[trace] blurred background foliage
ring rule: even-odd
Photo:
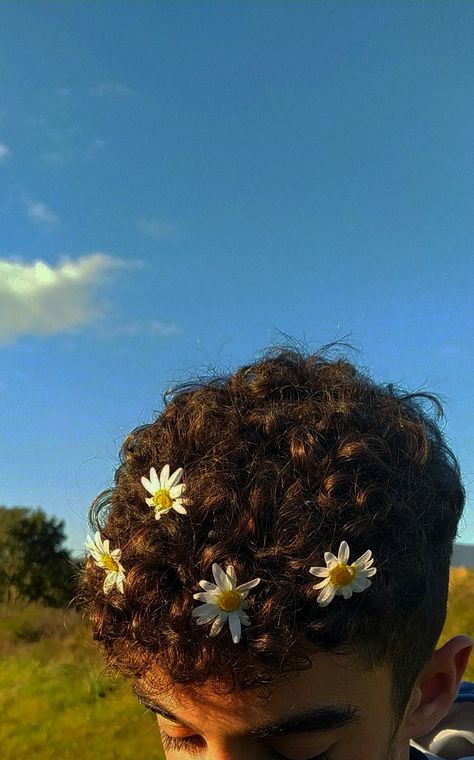
[[[103,760],[136,760],[137,756],[160,760],[164,758],[155,715],[139,704],[131,694],[129,684],[123,679],[106,676],[87,624],[70,604],[74,594],[75,579],[84,559],[75,562],[61,546],[65,538],[62,523],[49,518],[40,510],[33,511],[24,507],[0,508],[0,682],[0,746],[4,760],[15,760],[32,756],[39,760],[99,757]],[[447,621],[438,645],[460,632],[474,637],[474,569],[451,568]],[[471,657],[464,679],[474,681],[474,657]]]
[[[10,507],[0,506],[0,599],[4,602],[22,599],[26,601],[40,601],[49,606],[56,607],[66,606],[74,594],[75,580],[80,563],[74,563],[66,549],[61,546],[65,542],[64,522],[49,517],[40,509],[33,510],[25,507]]]

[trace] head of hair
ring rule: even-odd
[[[389,668],[394,725],[401,720],[416,679],[434,651],[445,622],[452,550],[465,500],[458,461],[446,443],[438,423],[444,412],[438,397],[425,391],[409,392],[390,384],[378,384],[344,355],[327,356],[340,345],[338,341],[312,353],[289,346],[269,348],[257,360],[226,375],[201,378],[177,386],[163,397],[163,408],[153,421],[134,429],[124,440],[113,487],[100,494],[90,507],[89,522],[115,548],[121,548],[126,577],[124,592],[102,593],[103,571],[89,558],[79,578],[77,603],[92,624],[93,638],[100,643],[107,670],[136,680],[157,671],[166,683],[195,688],[210,682],[227,694],[235,689],[260,689],[312,667],[313,653],[347,655],[363,669]],[[227,626],[215,637],[191,615],[200,578],[212,581],[212,563],[233,564],[239,584],[258,577],[263,580],[249,593],[251,626],[243,628],[239,645],[233,643]],[[343,539],[349,543],[352,561],[371,548],[377,572],[370,588],[347,599],[337,595],[327,607],[319,607],[310,566],[324,565],[324,551],[336,552]],[[140,479],[154,466],[158,472],[168,462],[172,471],[183,466],[186,495],[193,502],[185,516],[172,510],[157,521]],[[437,412],[434,417],[426,407],[427,400]]]

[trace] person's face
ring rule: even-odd
[[[198,751],[199,757],[208,760],[268,760],[283,758],[294,760],[348,760],[355,758],[374,760],[398,760],[399,755],[389,746],[392,729],[389,697],[390,681],[389,672],[366,673],[348,667],[347,658],[340,662],[334,657],[319,655],[313,659],[313,669],[299,674],[291,682],[271,688],[271,696],[267,701],[259,699],[255,692],[242,692],[224,696],[202,689],[193,694],[184,688],[181,693],[174,691],[174,698],[158,701],[177,716],[178,723],[158,714],[157,718],[167,760],[175,760],[193,757]],[[289,714],[305,713],[329,704],[358,711],[350,723],[320,731],[316,730],[318,723],[302,732],[290,729],[280,735],[260,737],[250,735],[250,729],[272,722],[276,723]],[[174,747],[168,745],[167,735],[179,743]]]
[[[313,669],[298,674],[289,682],[271,686],[266,701],[259,691],[245,691],[223,696],[209,688],[191,689],[174,685],[172,692],[153,696],[149,678],[135,683],[134,690],[140,701],[152,709],[156,706],[165,714],[156,714],[167,760],[184,760],[195,756],[203,760],[384,760],[409,760],[409,739],[423,734],[438,722],[436,710],[446,712],[453,700],[470,652],[468,637],[458,636],[437,652],[434,667],[423,672],[426,683],[434,683],[440,662],[445,671],[458,655],[458,668],[452,669],[451,688],[441,678],[437,687],[429,686],[424,699],[424,685],[414,689],[402,723],[395,732],[390,697],[390,675],[388,671],[365,672],[351,664],[347,657],[320,654],[313,658]],[[295,726],[278,727],[283,721],[331,705],[342,710],[339,723],[321,725],[325,718],[314,716],[312,724],[302,730]],[[457,652],[468,652],[464,659]]]

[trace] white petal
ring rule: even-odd
[[[192,611],[192,616],[198,618],[198,623],[203,624],[209,622],[222,612],[216,605],[210,604],[204,604],[199,607],[194,608]]]
[[[361,576],[357,578],[352,582],[352,587],[354,592],[359,592],[365,590],[366,586],[366,578],[362,576]]]
[[[168,482],[170,469],[169,464],[165,464],[160,473],[160,486],[161,488],[165,488]]]
[[[146,498],[145,500],[148,505],[153,507],[155,506],[155,502],[154,502],[153,498]]]
[[[252,580],[238,586],[235,590],[240,593],[245,593],[243,594],[247,595],[248,591],[253,588],[257,586],[261,581],[261,579],[260,578],[256,578]]]
[[[349,598],[351,597],[353,592],[352,589],[351,584],[348,584],[342,587],[342,593],[345,599]]]
[[[181,484],[173,486],[174,487],[169,488],[169,494],[171,499],[175,499],[179,497],[183,494],[186,489],[186,485],[182,482]]]
[[[226,569],[226,573],[227,575],[230,579],[232,584],[232,588],[235,589],[237,581],[236,574],[234,567],[232,565],[228,565]]]
[[[157,509],[155,512],[155,518],[156,520],[160,520],[162,515],[161,511]]]
[[[183,468],[178,468],[167,480],[167,488],[170,489],[178,484],[181,478],[183,472]]]
[[[373,567],[371,568],[360,571],[360,575],[366,577],[371,577],[377,573],[377,568]]]
[[[214,576],[215,581],[219,588],[224,591],[232,590],[232,585],[230,580],[224,571],[218,563],[213,563],[212,567],[212,571]]]
[[[329,583],[320,593],[317,600],[321,606],[325,606],[331,602],[335,595],[335,590],[333,585]]]
[[[338,559],[335,555],[330,552],[324,552],[324,558],[327,565],[330,570],[334,564],[338,564]]]
[[[120,548],[117,548],[110,552],[111,557],[117,561],[119,561],[121,557],[122,552]]]
[[[89,546],[89,551],[90,553],[96,561],[96,562],[101,560],[102,556],[102,554],[97,548],[94,544],[93,544]]]
[[[158,489],[154,488],[151,483],[149,479],[144,476],[141,477],[141,482],[144,487],[149,493],[153,495]]]
[[[239,613],[239,615],[242,625],[250,625],[250,621],[251,622],[247,614],[240,609],[238,615]]]
[[[116,576],[116,572],[112,572],[107,574],[104,580],[103,586],[103,590],[105,594],[108,594],[111,590],[115,584]]]
[[[123,594],[124,592],[123,582],[124,578],[123,574],[119,574],[116,580],[116,585],[119,591]]]
[[[354,590],[357,594],[358,593],[361,591],[365,591],[371,584],[372,586],[372,581],[368,580],[370,579],[365,579],[365,587],[363,588],[355,588],[354,586]],[[361,580],[362,582],[362,579]]]
[[[150,482],[155,491],[159,489],[160,480],[157,474],[155,467],[151,467],[153,468],[150,468]]]
[[[325,588],[324,587],[331,583],[331,579],[329,578],[327,578],[320,582],[312,586],[313,589]]]
[[[310,567],[309,572],[316,576],[324,577],[328,577],[330,573],[330,571],[328,567]]]
[[[95,543],[100,553],[105,553],[104,546],[99,530],[95,534]]]
[[[215,584],[203,579],[199,581],[199,585],[204,589],[207,591],[218,591],[218,587]]]
[[[86,548],[90,548],[92,546],[96,547],[95,546],[95,544],[92,538],[88,535],[84,543],[84,545]]]
[[[233,612],[228,615],[229,621],[229,625],[232,636],[234,643],[238,643],[240,641],[241,633],[241,624],[239,615],[235,612]]]
[[[217,596],[216,592],[198,592],[193,594],[193,598],[201,601],[210,603],[217,606]]]
[[[370,561],[372,553],[371,550],[367,550],[364,554],[359,557],[353,564],[357,566],[358,567],[362,567],[366,565],[366,563]]]
[[[109,539],[107,539],[103,542],[104,548],[104,553],[108,555],[110,555],[109,543]]]
[[[218,634],[221,630],[227,619],[229,613],[221,612],[216,618],[213,623],[210,630],[209,635],[214,636]]]
[[[172,508],[177,512],[183,514],[188,514],[188,513],[185,507],[184,507],[179,503],[175,501],[176,502],[173,502]]]
[[[338,555],[338,561],[340,562],[347,563],[349,559],[350,552],[349,547],[347,541],[343,540],[340,545]]]

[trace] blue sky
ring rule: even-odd
[[[360,353],[349,355],[381,382],[391,381],[411,390],[427,389],[440,395],[447,415],[446,435],[461,464],[469,501],[458,540],[474,544],[473,240],[474,4],[465,2],[276,2],[71,2],[2,2],[0,14],[0,381],[1,415],[0,504],[39,507],[65,521],[69,547],[79,552],[89,530],[85,518],[92,498],[111,483],[120,443],[130,429],[150,419],[166,387],[198,371],[235,369],[285,332],[316,347],[346,335]]]

